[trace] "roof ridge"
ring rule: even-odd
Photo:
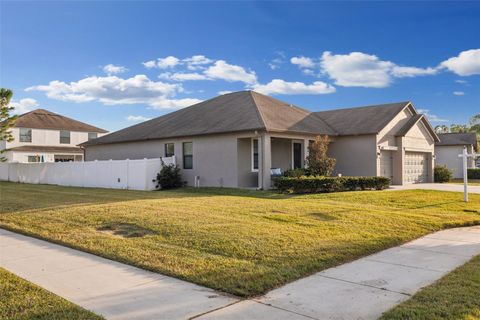
[[[252,99],[254,103],[255,109],[259,118],[261,123],[263,123],[263,126],[266,131],[267,129],[267,124],[266,122],[263,114],[259,107],[258,103],[254,96],[254,91],[250,90],[248,91],[247,91]]]
[[[411,101],[405,100],[407,101],[394,102],[390,103],[386,103],[370,105],[356,107],[338,108],[325,110],[319,111],[314,112],[317,113],[328,112],[335,111],[339,111],[356,110],[365,108],[380,107],[384,107],[388,105],[405,104],[403,105],[411,104]]]

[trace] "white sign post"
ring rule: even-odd
[[[463,161],[463,171],[464,191],[464,201],[468,203],[468,177],[467,173],[468,165],[468,161],[467,163],[468,158],[475,158],[480,155],[474,153],[470,154],[468,154],[466,145],[464,146],[462,154],[458,155],[458,157],[461,157]]]

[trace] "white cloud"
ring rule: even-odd
[[[454,91],[453,94],[457,96],[462,96],[466,94],[462,91]]]
[[[291,63],[301,68],[308,68],[310,69],[315,67],[315,62],[310,58],[302,56],[298,56],[300,57],[292,57],[290,60]]]
[[[202,55],[195,55],[191,57],[183,59],[183,63],[184,61],[187,65],[188,70],[194,70],[205,69],[204,65],[210,64],[214,61]]]
[[[204,74],[210,78],[215,79],[219,79],[224,80],[229,82],[233,82],[237,81],[246,83],[247,84],[256,84],[257,80],[255,72],[246,70],[241,66],[229,64],[223,60],[217,60],[214,65],[205,70]]]
[[[282,51],[277,51],[275,52],[276,58],[272,59],[268,65],[269,65],[270,69],[274,70],[279,69],[282,64],[285,63],[286,56],[284,52]]]
[[[335,87],[321,81],[316,81],[311,84],[307,84],[300,82],[288,82],[281,79],[273,79],[272,81],[266,84],[262,85],[260,84],[253,86],[253,89],[258,92],[265,94],[325,94],[332,93],[336,91]]]
[[[134,122],[142,122],[152,119],[150,118],[139,115],[135,116],[136,115],[130,115],[126,117],[126,120]]]
[[[107,105],[130,104],[146,104],[155,108],[162,107],[178,108],[195,99],[172,99],[176,94],[183,91],[181,84],[177,84],[165,83],[160,81],[156,82],[151,80],[145,75],[137,75],[131,78],[125,79],[116,76],[100,77],[94,76],[85,78],[75,82],[66,83],[58,80],[52,81],[47,85],[40,85],[27,88],[26,91],[44,91],[49,98],[63,101],[76,102],[92,102],[97,101]]]
[[[459,79],[458,79],[456,80],[455,81],[455,82],[461,84],[468,85],[468,81]]]
[[[451,71],[461,76],[468,76],[478,74],[480,74],[480,49],[472,49],[470,50],[462,51],[457,57],[453,57],[441,63],[440,67],[446,68]]]
[[[147,61],[142,63],[147,69],[151,69],[156,67],[156,61],[154,60],[149,60],[151,61]]]
[[[401,78],[406,77],[413,77],[425,75],[433,75],[437,73],[439,69],[430,67],[428,68],[408,67],[398,66],[394,66],[392,69],[392,75],[395,77]]]
[[[389,86],[394,78],[413,77],[425,75],[432,75],[438,72],[438,68],[422,68],[406,66],[399,66],[392,62],[380,60],[377,56],[358,52],[352,52],[348,54],[339,54],[335,55],[330,52],[326,51],[322,55],[320,63],[322,73],[327,74],[330,78],[334,80],[337,85],[348,87],[364,87],[381,88]]]
[[[145,62],[141,63],[147,68],[150,69],[154,68],[165,69],[172,68],[180,64],[180,60],[176,57],[172,56],[170,56],[163,58],[159,58],[155,61],[156,60],[152,60]]]
[[[177,81],[186,81],[205,80],[211,80],[211,79],[204,75],[199,73],[173,73],[167,72],[159,75],[158,77],[161,79]]]
[[[417,111],[421,114],[425,114],[423,115],[427,116],[427,117],[429,121],[438,123],[439,122],[449,122],[449,120],[441,118],[439,116],[430,113],[430,110],[426,109],[417,109]]]
[[[116,66],[112,64],[108,64],[103,67],[103,71],[107,74],[110,75],[127,72],[128,70],[126,67],[122,66]]]
[[[218,95],[222,95],[232,93],[232,91],[224,90],[226,91],[221,91],[217,92]]]
[[[18,101],[12,100],[11,101],[9,105],[14,108],[13,113],[16,114],[22,114],[31,111],[35,108],[39,106],[38,102],[34,99],[30,98],[25,98]]]
[[[323,53],[321,60],[321,67],[323,72],[327,74],[330,78],[334,80],[337,85],[349,87],[369,87],[380,88],[387,87],[391,82],[391,78],[389,72],[394,65],[392,62],[379,60],[375,55],[366,54],[359,52],[354,52],[344,55],[334,55],[327,51]]]
[[[173,56],[169,56],[165,58],[159,58],[157,61],[157,67],[161,69],[171,68],[174,67],[180,63],[180,60],[177,58]]]
[[[202,102],[202,100],[193,98],[185,98],[181,99],[158,99],[151,104],[150,104],[153,108],[158,110],[165,109],[177,109],[186,107]]]

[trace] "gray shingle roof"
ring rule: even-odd
[[[438,134],[440,141],[435,144],[437,146],[444,146],[465,145],[474,145],[476,149],[477,147],[477,140],[476,133],[446,133],[442,134]]]
[[[353,135],[374,134],[378,133],[400,112],[411,102],[403,102],[386,104],[360,107],[355,108],[339,109],[317,112],[314,113],[325,121],[329,125],[340,135]]]
[[[52,112],[47,110],[41,109],[37,109],[21,115],[16,119],[15,127],[45,129],[64,130],[86,132],[90,132],[105,133],[108,131],[67,117]]]
[[[115,132],[81,144],[86,146],[91,145],[106,144],[133,141],[149,140],[223,133],[256,130],[278,131],[335,135],[337,133],[321,119],[308,111],[276,99],[251,91],[241,91],[220,96],[130,127]]]

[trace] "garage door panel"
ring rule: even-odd
[[[428,153],[414,152],[406,152],[405,155],[404,169],[405,183],[422,183],[428,181]]]

